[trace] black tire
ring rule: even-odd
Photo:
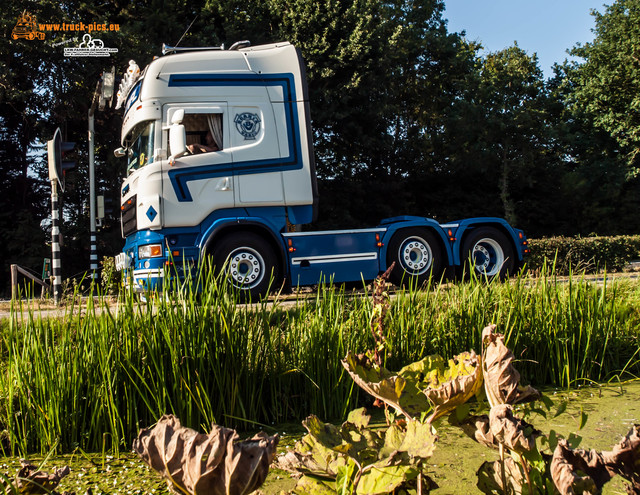
[[[387,253],[387,263],[389,267],[394,261],[396,264],[390,276],[392,282],[398,285],[409,285],[413,284],[422,285],[432,277],[439,279],[443,271],[443,252],[440,243],[434,234],[428,230],[417,228],[400,229],[392,238]]]
[[[245,299],[250,297],[254,300],[262,296],[268,295],[272,280],[277,283],[280,277],[280,271],[277,256],[269,243],[257,234],[250,232],[240,232],[225,236],[215,244],[213,251],[213,259],[217,270],[224,270],[227,278],[233,286],[240,290]]]
[[[493,279],[497,277],[502,280],[506,279],[514,270],[516,264],[513,246],[505,234],[495,228],[489,227],[482,227],[472,231],[463,243],[462,256],[461,260],[465,269],[465,274],[470,274],[472,270],[479,276],[483,278]]]

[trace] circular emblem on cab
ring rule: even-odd
[[[260,125],[261,121],[257,114],[246,112],[235,115],[234,122],[239,133],[243,136],[245,140],[254,140],[260,130]]]

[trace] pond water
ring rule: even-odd
[[[562,414],[552,419],[554,408],[547,419],[536,414],[529,420],[537,428],[545,433],[554,430],[560,435],[567,436],[573,432],[583,437],[579,447],[587,449],[608,450],[624,436],[634,424],[640,424],[640,380],[621,384],[586,387],[576,390],[546,390],[546,394],[554,400],[556,407],[563,401],[567,401],[567,410]],[[53,467],[70,466],[71,474],[64,479],[58,488],[59,492],[74,492],[78,495],[90,494],[170,494],[164,481],[133,454],[121,454],[117,457],[96,453],[88,454],[77,452],[72,455],[57,456],[48,458],[41,469],[52,471]],[[437,495],[452,495],[481,493],[476,487],[476,471],[485,460],[497,460],[497,452],[476,443],[443,420],[440,424],[435,425],[440,437],[436,451],[431,460],[431,476],[441,487],[431,492]],[[266,495],[292,490],[296,482],[286,473],[273,468],[260,491]],[[300,425],[280,425],[277,430],[281,437],[279,452],[291,447],[304,432]],[[0,474],[12,479],[19,467],[19,458],[0,458]],[[625,494],[623,480],[614,478],[604,489],[603,494]],[[581,410],[589,416],[584,428],[580,431]],[[28,460],[37,465],[43,461],[42,457],[33,456]]]

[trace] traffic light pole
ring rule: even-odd
[[[51,180],[51,193],[52,215],[52,259],[53,281],[52,285],[54,304],[57,305],[60,300],[61,294],[61,267],[60,238],[59,217],[58,194],[58,185],[57,180]]]
[[[103,109],[107,102],[111,102],[113,95],[115,76],[115,67],[113,67],[110,72],[105,72],[97,83],[92,102],[88,112],[89,175],[89,185],[90,195],[89,199],[90,221],[90,268],[92,281],[97,283],[98,275],[98,261],[96,245],[96,202],[95,179],[95,130],[94,117],[96,108]]]
[[[98,262],[96,244],[96,206],[95,183],[94,134],[95,134],[94,126],[95,98],[94,103],[89,110],[88,115],[88,130],[89,152],[89,182],[90,196],[89,200],[90,210],[90,266],[92,281],[97,282],[98,272]],[[97,87],[96,92],[99,91]]]

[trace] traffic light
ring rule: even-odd
[[[104,210],[105,216],[113,216],[114,212],[117,208],[114,208],[114,202],[112,197],[108,196],[104,198]]]
[[[64,180],[65,172],[76,167],[76,161],[64,160],[66,155],[74,150],[75,142],[63,142],[61,136],[60,129],[57,128],[52,139],[47,142],[48,148],[48,155],[49,177],[51,181],[57,180],[62,190],[64,190]]]

